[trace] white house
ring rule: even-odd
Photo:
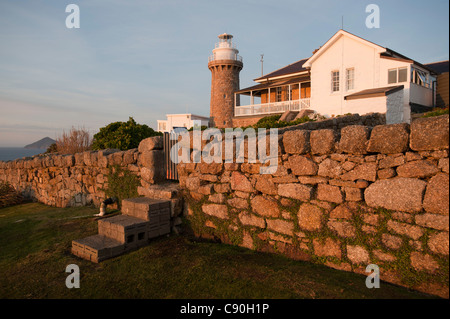
[[[195,125],[205,126],[209,126],[209,117],[206,117],[193,114],[166,114],[167,120],[157,120],[157,131],[162,132],[170,132],[175,131],[179,129],[189,129]]]
[[[435,79],[435,73],[432,69],[406,57],[399,53],[361,38],[343,30],[339,30],[309,58],[301,60],[262,77],[255,79],[259,84],[249,88],[240,90],[235,93],[250,95],[251,99],[250,105],[235,105],[235,117],[262,114],[278,113],[290,110],[296,111],[307,108],[328,117],[350,113],[366,114],[372,112],[386,113],[387,123],[409,122],[411,117],[411,108],[416,106],[423,107],[430,107],[434,105]],[[253,105],[255,96],[261,97],[261,104]]]

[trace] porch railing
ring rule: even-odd
[[[310,108],[310,98],[304,98],[304,99],[289,101],[275,102],[259,104],[255,104],[235,107],[235,116],[241,116],[256,115],[265,114],[282,113],[286,111],[298,111]]]

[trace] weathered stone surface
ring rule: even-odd
[[[248,201],[244,199],[240,198],[234,198],[230,199],[226,202],[231,206],[240,209],[247,209],[248,207]]]
[[[336,135],[335,131],[330,129],[323,129],[321,130],[315,130],[310,133],[310,142],[311,152],[314,154],[328,154],[333,152],[335,147],[335,143]]]
[[[221,193],[215,193],[217,194],[213,194],[208,197],[208,201],[218,204],[224,203],[225,201],[225,195]]]
[[[425,160],[421,160],[417,161],[411,161],[398,167],[397,170],[397,175],[400,177],[423,178],[432,176],[438,172],[439,170],[436,165],[434,165],[431,161]]]
[[[209,195],[213,193],[213,184],[206,184],[208,185],[203,185],[198,188],[197,191],[199,193],[205,195]]]
[[[336,257],[340,259],[342,255],[340,244],[339,242],[330,238],[327,238],[323,241],[319,239],[314,239],[313,242],[314,251],[317,256],[322,257]]]
[[[138,150],[141,153],[148,151],[155,150],[159,150],[163,149],[163,137],[161,136],[153,136],[155,137],[150,137],[143,140],[139,143]]]
[[[249,180],[242,174],[238,172],[234,171],[233,171],[231,175],[231,189],[246,192],[253,192],[254,190]]]
[[[428,246],[432,252],[437,253],[435,254],[449,255],[449,233],[447,232],[442,232],[435,234],[431,235],[428,241]]]
[[[376,249],[372,251],[372,252],[375,258],[376,258],[382,261],[391,262],[395,261],[397,259],[394,255],[381,251],[383,250]]]
[[[378,167],[380,169],[382,169],[396,167],[401,165],[405,163],[405,157],[401,155],[391,155],[379,160]]]
[[[422,200],[424,191],[426,186],[426,182],[417,179],[405,178],[392,178],[394,179],[379,180],[369,186],[365,191],[364,197],[367,204],[372,207],[380,207],[388,209],[409,212],[419,212],[422,208]]]
[[[427,213],[425,214],[417,215],[415,216],[415,220],[416,224],[425,227],[441,230],[449,231],[449,215],[443,215],[431,214]]]
[[[267,228],[277,232],[292,236],[293,234],[294,227],[293,222],[283,220],[279,219],[266,219],[267,227]]]
[[[246,231],[244,231],[243,234],[243,238],[242,242],[240,246],[244,247],[248,249],[253,249],[254,247],[253,239],[250,233]]]
[[[189,190],[193,191],[197,191],[200,186],[200,181],[199,177],[188,177],[185,182],[186,184],[186,188]]]
[[[304,156],[298,155],[294,155],[289,157],[288,161],[288,165],[291,170],[293,174],[298,175],[306,176],[309,175],[316,175],[318,171],[318,167],[316,163],[315,163],[310,159]]]
[[[368,142],[370,131],[368,127],[359,125],[353,125],[342,128],[341,133],[341,138],[339,144],[339,150],[346,153],[355,154],[366,154],[368,150],[366,150]]]
[[[197,164],[198,168],[202,174],[213,174],[213,175],[221,173],[223,169],[223,163],[217,163],[213,162],[211,163],[199,163]]]
[[[354,201],[352,202],[362,201],[364,198],[363,194],[363,190],[359,188],[349,187],[343,187],[343,188],[345,195],[345,200],[348,201]]]
[[[264,229],[266,226],[265,220],[262,218],[249,213],[250,212],[244,211],[243,212],[239,214],[239,219],[243,225],[252,226],[253,226]]]
[[[227,219],[228,217],[228,210],[226,206],[227,205],[215,204],[204,204],[202,207],[202,209],[203,213],[219,218],[223,219]]]
[[[317,190],[317,199],[320,200],[337,203],[341,203],[345,200],[344,199],[343,195],[339,187],[330,185],[323,184],[319,184]]]
[[[444,215],[449,215],[449,175],[444,173],[440,173],[433,177],[432,177],[428,183],[423,203],[423,207],[427,212],[432,213]]]
[[[423,270],[432,273],[439,269],[439,265],[433,258],[433,257],[428,254],[423,254],[419,252],[412,252],[410,256],[411,264],[416,270]]]
[[[440,169],[444,172],[448,174],[449,174],[449,158],[447,157],[448,158],[443,158],[439,160],[438,167]]]
[[[351,219],[352,217],[352,212],[348,206],[347,204],[342,204],[338,206],[330,212],[330,218],[337,219]]]
[[[338,162],[327,158],[319,164],[318,173],[316,173],[320,176],[328,177],[333,178],[338,178],[343,172],[342,165]]]
[[[395,124],[375,126],[372,131],[371,134],[367,149],[370,152],[389,154],[401,153],[407,151],[409,146],[409,124],[405,123],[401,123],[399,124]]]
[[[390,219],[387,223],[387,228],[392,231],[401,235],[405,235],[415,240],[419,239],[423,234],[423,229],[420,227],[415,225],[411,225],[406,223],[402,223],[391,220]]]
[[[354,237],[355,235],[356,228],[352,225],[347,221],[328,220],[327,227],[336,232],[339,236],[344,237]]]
[[[267,198],[263,196],[259,195],[254,197],[251,201],[252,210],[259,215],[266,217],[279,217],[280,213],[280,212],[277,201],[272,198]]]
[[[310,132],[306,130],[295,130],[291,131],[288,131],[283,134],[283,144],[285,152],[291,154],[304,154],[310,152]]]
[[[369,254],[366,249],[360,246],[347,245],[347,256],[353,264],[362,264],[366,265],[369,264],[370,259]]]
[[[324,183],[325,185],[328,181],[328,179],[323,177],[317,176],[299,176],[298,179],[301,184],[310,184],[312,185]]]
[[[257,176],[257,183],[256,181],[255,189],[265,194],[272,195],[277,195],[278,192],[277,187],[273,181],[273,177],[271,175],[263,174],[265,175],[261,175]]]
[[[378,170],[377,175],[379,180],[380,179],[387,179],[392,178],[396,176],[396,172],[395,169],[391,168],[386,168],[384,169]]]
[[[384,233],[383,235],[382,233],[382,243],[387,247],[393,249],[398,249],[402,246],[403,242],[401,238],[399,237]]]
[[[411,123],[410,145],[411,149],[417,151],[428,150],[434,150],[449,149],[449,115],[443,115],[438,117],[424,118],[417,119]]]
[[[139,154],[138,161],[138,165],[141,167],[163,167],[164,159],[164,151],[162,150],[153,150],[151,151],[147,151]],[[111,155],[118,154],[119,153],[115,153]]]
[[[376,180],[377,172],[377,164],[372,162],[368,162],[370,163],[364,163],[357,166],[352,170],[344,174],[340,177],[343,180],[348,180],[352,181],[360,179],[363,180],[370,181],[374,182]]]
[[[290,184],[279,184],[278,187],[278,195],[285,197],[293,198],[296,199],[304,201],[311,199],[313,193],[313,189],[312,187],[301,184],[295,183],[297,184],[294,183]]]
[[[300,206],[298,213],[298,222],[300,228],[305,230],[312,231],[319,230],[322,226],[322,218],[323,214],[322,210],[318,207],[309,203],[305,203]]]
[[[214,184],[214,191],[218,193],[226,193],[231,191],[231,187],[229,183],[225,183],[221,184]]]

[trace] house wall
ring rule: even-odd
[[[404,94],[403,90],[402,90],[389,94],[386,98],[386,124],[392,124],[405,122],[404,118],[405,114],[404,98]]]
[[[449,105],[449,72],[447,72],[437,76],[437,80],[436,99],[436,106],[443,107],[448,107]]]
[[[376,48],[369,46],[349,37],[343,36],[317,58],[312,62],[311,71],[311,108],[325,116],[340,115],[350,112],[356,112],[360,114],[365,114],[371,112],[380,112],[381,103],[376,99],[368,103],[364,100],[356,100],[349,103],[344,100],[345,96],[362,90],[389,86],[404,85],[403,94],[403,121],[410,123],[410,73],[411,63],[392,59],[380,58],[379,54],[385,49],[381,48]],[[388,70],[394,68],[399,68],[401,67],[407,67],[407,81],[393,84],[388,84]],[[420,102],[425,105],[431,105],[432,97],[427,91],[414,89],[412,99]],[[345,73],[347,68],[355,68],[354,90],[346,90],[346,75]],[[331,87],[331,72],[337,70],[340,72],[340,90],[337,92],[332,92]],[[423,92],[425,96],[420,96]],[[375,103],[376,110],[373,108]]]
[[[427,88],[421,86],[414,83],[410,83],[410,102],[422,105],[431,107],[433,103],[433,93],[432,89]]]
[[[366,109],[378,113],[387,113],[387,96],[381,96],[377,97],[358,99],[347,100],[344,102],[344,106],[343,110],[344,114],[349,113],[360,113],[362,106]]]

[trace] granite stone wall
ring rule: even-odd
[[[448,298],[449,224],[449,115],[439,117],[419,119],[407,124],[378,125],[373,127],[361,125],[349,125],[339,129],[290,129],[280,133],[278,147],[278,168],[274,174],[260,174],[261,163],[228,163],[224,161],[217,163],[181,163],[178,167],[180,182],[187,205],[186,214],[191,226],[197,235],[256,250],[279,253],[295,259],[310,261],[338,269],[368,275],[365,270],[370,263],[380,267],[381,280]]]
[[[108,187],[108,175],[112,167],[116,166],[129,171],[139,177],[141,185],[138,190],[142,192],[152,185],[164,180],[164,172],[163,168],[164,154],[162,142],[162,138],[158,136],[145,139],[140,143],[139,148],[123,151],[111,149],[96,151],[88,151],[71,155],[45,155],[5,162],[0,161],[0,181],[8,182],[25,197],[49,205],[59,207],[94,205],[99,206],[102,201],[106,199],[105,191]]]

